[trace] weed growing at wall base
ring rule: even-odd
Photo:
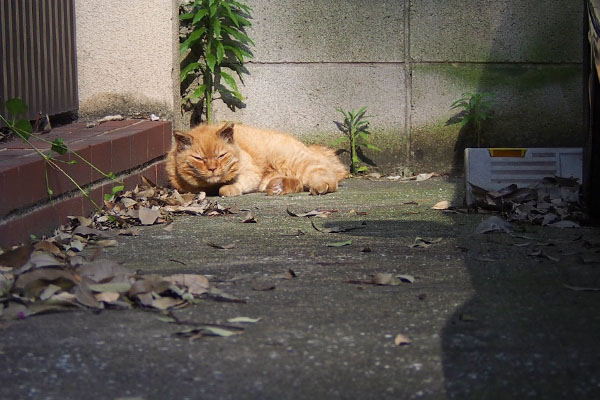
[[[462,126],[473,131],[476,139],[477,147],[481,147],[482,126],[485,121],[491,119],[492,110],[489,101],[492,96],[488,93],[464,93],[461,98],[452,103],[450,110],[462,109],[462,118],[460,122]]]
[[[370,117],[366,115],[366,107],[363,107],[357,112],[353,110],[346,112],[340,108],[336,110],[344,116],[343,122],[334,121],[339,130],[345,135],[334,142],[333,145],[337,146],[344,142],[348,142],[351,159],[350,172],[355,173],[366,171],[369,168],[365,165],[360,165],[361,161],[360,156],[362,153],[361,148],[365,147],[372,150],[381,151],[378,147],[370,143],[369,138],[369,124],[368,120]]]
[[[212,121],[212,102],[217,94],[230,108],[234,108],[242,102],[243,98],[238,88],[234,73],[243,84],[242,74],[244,73],[243,65],[245,60],[252,58],[249,47],[255,43],[245,34],[245,29],[251,25],[249,21],[251,9],[241,1],[227,0],[194,0],[188,12],[181,13],[179,17],[183,25],[189,25],[189,33],[180,46],[180,54],[184,57],[181,64],[180,80],[182,84],[189,79],[190,75],[195,78],[191,84],[185,88],[185,100],[202,100],[207,123]]]

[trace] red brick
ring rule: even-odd
[[[104,139],[105,138],[99,139],[94,138],[89,140],[88,143],[90,144],[91,156],[90,162],[97,168],[106,174],[112,172],[111,159],[111,142]],[[99,173],[99,172],[92,168],[92,182],[103,178],[103,175]]]
[[[141,165],[149,160],[148,151],[149,134],[150,132],[147,128],[132,132],[131,162],[133,167]]]
[[[23,159],[27,162],[19,166],[16,181],[9,182],[9,187],[12,187],[15,195],[18,199],[20,207],[29,206],[41,200],[47,199],[48,195],[46,186],[45,171],[46,170],[45,161],[38,156],[29,156]]]
[[[155,183],[160,186],[168,187],[169,186],[169,182],[165,167],[167,161],[163,161],[157,164],[156,163],[157,179]]]
[[[156,183],[157,179],[157,174],[156,165],[150,165],[139,174],[142,175],[150,180],[154,183]],[[140,176],[140,183],[142,182]]]
[[[97,206],[102,207],[103,205],[103,196],[102,187],[100,186],[90,190],[89,197],[95,202]],[[94,205],[91,202],[91,201],[84,197],[82,197],[82,216],[88,216],[95,211]]]
[[[131,169],[133,167],[131,161],[131,137],[128,133],[122,134],[111,136],[111,157],[112,162],[111,167],[112,171],[116,174],[125,170]]]
[[[51,134],[58,136],[56,137],[74,136],[78,135],[86,130],[86,123],[74,123],[66,125],[52,129]]]
[[[138,185],[142,183],[142,181],[140,177],[140,173],[135,173],[133,174],[128,176],[123,179],[123,183],[125,187],[125,190],[131,190],[135,188],[137,184]]]
[[[5,247],[21,243],[27,242],[32,234],[38,237],[49,236],[57,226],[58,221],[55,210],[50,206],[46,206],[24,216],[6,223],[0,226],[0,246]]]
[[[18,166],[13,165],[12,168],[7,168],[0,172],[0,215],[6,215],[11,211],[18,208],[23,203],[23,199],[19,196],[19,190],[21,187],[21,183],[19,180]]]
[[[74,197],[70,198],[60,201],[56,201],[52,202],[51,206],[54,212],[56,224],[55,227],[65,224],[69,222],[68,216],[79,216],[83,215],[82,199],[84,199],[83,195],[79,194]]]
[[[71,178],[79,185],[83,187],[91,182],[91,167],[84,161],[75,155],[68,152],[67,154],[55,157],[55,163],[63,171],[53,168],[49,168],[48,175],[48,180],[55,195],[62,194],[77,188],[75,184],[71,180]],[[91,151],[89,147],[77,153],[88,161],[90,159]],[[74,164],[66,164],[74,161]],[[70,175],[70,178],[66,174]]]
[[[149,131],[148,142],[148,159],[151,160],[162,156],[166,154],[166,151],[164,147],[164,128],[163,124],[154,124]]]
[[[165,154],[171,149],[172,143],[172,126],[171,122],[169,122],[163,126],[163,146]]]
[[[140,120],[124,120],[120,121],[108,121],[103,123],[98,126],[101,127],[106,131],[128,127],[135,124],[140,122]]]

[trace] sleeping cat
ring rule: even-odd
[[[174,131],[175,140],[167,158],[166,170],[173,187],[182,192],[205,192],[210,195],[233,196],[254,192],[265,192],[270,195],[280,195],[308,190],[313,194],[323,194],[336,191],[340,180],[346,177],[348,171],[331,149],[315,145],[307,146],[290,135],[270,130],[258,129],[238,124],[229,123],[218,125],[204,125],[197,127],[186,133]]]

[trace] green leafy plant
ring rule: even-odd
[[[347,112],[340,108],[336,110],[341,113],[344,118],[343,122],[334,121],[339,130],[345,135],[334,142],[333,145],[337,146],[344,142],[348,143],[351,160],[350,167],[350,173],[363,172],[369,168],[365,165],[361,165],[360,153],[362,155],[362,146],[371,150],[380,151],[378,147],[370,143],[369,120],[370,116],[366,116],[366,106],[357,111],[352,110]]]
[[[206,121],[210,122],[212,118],[212,103],[217,93],[222,100],[232,107],[236,102],[241,102],[243,98],[238,88],[234,73],[243,84],[243,65],[246,59],[252,58],[248,48],[255,43],[245,34],[245,29],[252,24],[248,21],[252,9],[241,1],[227,0],[195,0],[186,12],[182,13],[179,17],[183,24],[189,25],[189,33],[185,39],[180,45],[180,53],[183,57],[180,79],[182,84],[191,77],[197,77],[185,89],[184,101],[202,99]]]
[[[484,122],[492,118],[492,108],[489,102],[492,96],[488,93],[483,92],[481,93],[464,93],[459,99],[452,103],[450,110],[462,109],[462,119],[459,121],[462,126],[472,130],[475,135],[477,146],[481,147],[482,126]]]
[[[27,111],[27,106],[20,98],[14,98],[6,101],[5,105],[7,113],[11,117],[0,115],[0,120],[7,128],[12,133],[28,145],[40,156],[44,159],[46,165],[60,172],[70,180],[75,186],[90,202],[98,211],[100,208],[89,195],[89,191],[85,189],[71,176],[61,167],[61,164],[75,164],[77,160],[64,161],[56,158],[56,155],[64,155],[69,153],[88,165],[103,176],[112,180],[119,184],[112,189],[112,196],[125,188],[123,184],[117,180],[113,173],[105,173],[76,152],[69,150],[67,146],[62,138],[58,138],[52,141],[47,140],[41,136],[36,136],[37,140],[50,144],[50,149],[46,154],[29,140],[32,134],[33,128],[29,120],[16,118]],[[46,169],[45,177],[46,179],[46,191],[51,199],[54,193],[49,184],[48,175],[48,170]]]

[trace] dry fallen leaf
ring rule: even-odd
[[[334,212],[336,212],[339,210],[313,210],[308,212],[302,213],[295,213],[291,211],[287,207],[286,211],[290,216],[295,217],[306,217],[321,216],[328,215]]]
[[[153,300],[152,303],[152,307],[156,308],[160,310],[166,310],[175,307],[184,303],[184,301],[183,300],[171,297],[163,297],[159,296]]]
[[[343,247],[352,245],[352,240],[349,240],[347,241],[338,242],[326,243],[327,248],[328,247]]]
[[[446,200],[436,203],[435,205],[431,207],[432,209],[441,210],[446,210],[450,207],[450,203]]]
[[[239,317],[234,317],[236,318],[231,318],[227,320],[228,322],[233,323],[255,323],[261,320],[261,318]]]
[[[244,218],[239,222],[242,223],[257,223],[257,221],[255,217],[250,213],[252,212],[248,212]]]
[[[140,207],[139,212],[139,219],[142,225],[152,225],[157,220],[160,215],[160,211],[157,209],[152,209],[144,207]]]
[[[347,228],[335,226],[323,228],[318,228],[315,224],[313,220],[311,218],[311,224],[316,231],[323,233],[341,233],[363,228],[364,228],[364,226],[360,226],[346,227]]]
[[[492,216],[487,218],[480,222],[478,226],[474,229],[476,234],[483,234],[498,231],[502,231],[508,233],[512,233],[512,228],[510,224],[501,218],[497,216]]]
[[[550,260],[553,261],[558,262],[559,260],[559,258],[548,255],[548,254],[541,250],[537,250],[527,254],[530,256],[541,258],[545,258]]]
[[[205,245],[206,244],[211,247],[218,249],[226,249],[226,250],[235,248],[235,245],[233,244],[227,244],[221,245],[213,243],[214,242],[205,241]]]
[[[24,245],[26,246],[21,246],[15,249],[9,250],[0,255],[0,265],[13,268],[18,268],[24,265],[28,260],[34,248],[30,245]]]
[[[198,274],[177,274],[169,276],[163,278],[166,280],[176,285],[186,288],[190,294],[195,295],[200,295],[206,293],[210,285],[210,284],[206,276]]]
[[[407,345],[412,343],[412,340],[410,339],[406,336],[402,334],[397,334],[394,340],[394,343],[398,346]]]
[[[116,292],[103,292],[95,294],[96,299],[99,301],[107,303],[112,303],[116,302],[119,298],[120,294]]]
[[[413,248],[427,248],[431,246],[432,244],[436,244],[442,242],[443,238],[439,238],[427,239],[420,237],[416,237],[414,242],[413,244],[408,246],[408,247]]]

